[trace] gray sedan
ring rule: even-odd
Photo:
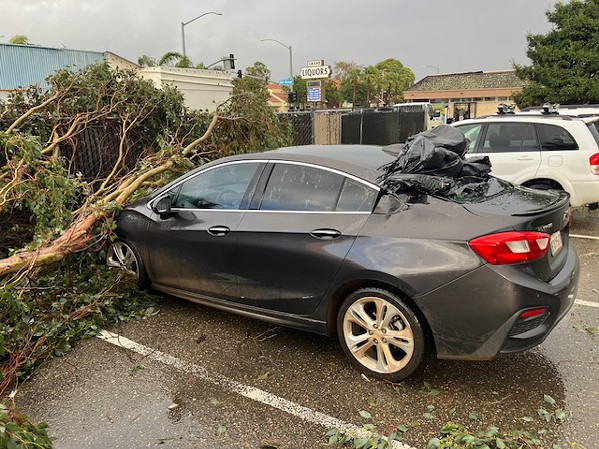
[[[570,214],[567,193],[533,191],[488,177],[483,180],[491,186],[474,195],[450,196],[426,192],[420,185],[404,182],[392,189],[385,168],[397,158],[375,146],[303,146],[229,157],[213,161],[183,176],[153,194],[126,207],[117,217],[117,240],[108,248],[107,265],[128,269],[142,285],[189,300],[282,325],[337,337],[350,362],[364,374],[396,382],[414,373],[428,351],[440,358],[481,360],[539,345],[573,304],[578,276],[578,259],[568,239]]]

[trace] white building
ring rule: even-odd
[[[200,110],[205,110],[212,112],[216,110],[217,105],[227,100],[230,96],[233,87],[232,82],[231,74],[225,71],[201,69],[170,67],[146,67],[139,70],[140,75],[144,78],[152,81],[158,89],[167,84],[175,87],[185,96],[185,105],[191,109]]]

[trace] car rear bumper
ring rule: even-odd
[[[550,282],[543,282],[513,266],[494,266],[486,265],[435,291],[416,300],[428,321],[434,336],[438,358],[477,360],[489,360],[502,353],[519,352],[540,344],[574,304],[579,274],[579,261],[574,249],[570,245],[564,267]],[[547,306],[547,314],[522,320],[519,315],[524,311]]]
[[[571,196],[571,205],[574,207],[582,206],[599,202],[599,175],[589,175],[597,177],[596,179],[581,181],[580,180],[572,181],[572,192],[569,192]]]

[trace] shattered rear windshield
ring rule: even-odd
[[[404,144],[397,144],[386,147],[382,150],[392,154],[397,154],[397,159],[381,168],[384,173],[377,181],[382,188],[393,193],[410,190],[445,198],[458,203],[467,203],[480,202],[515,188],[512,184],[494,177],[490,175],[491,163],[488,157],[463,158],[469,142],[457,128],[441,125],[433,129],[420,133],[412,137]]]

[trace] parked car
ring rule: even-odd
[[[492,163],[492,174],[517,184],[540,189],[555,189],[564,190],[569,193],[572,206],[587,206],[594,211],[599,205],[599,116],[583,118],[567,115],[543,114],[539,111],[520,114],[501,114],[462,121],[451,125],[461,130],[470,141],[468,155],[488,156]]]
[[[572,115],[570,116],[584,117],[599,116],[599,104],[573,105],[546,104],[541,106],[531,107],[522,109],[522,112],[532,113],[549,114]]]
[[[108,248],[107,265],[134,273],[139,283],[181,298],[285,326],[337,337],[351,363],[366,375],[398,382],[417,370],[427,352],[440,358],[481,360],[539,345],[573,304],[578,275],[578,258],[568,239],[569,210],[567,193],[533,191],[490,177],[490,187],[476,190],[475,194],[452,197],[425,194],[412,188],[392,188],[387,167],[398,159],[378,146],[294,146],[267,152],[240,155],[219,159],[193,170],[154,193],[128,206],[117,216],[117,240]]]

